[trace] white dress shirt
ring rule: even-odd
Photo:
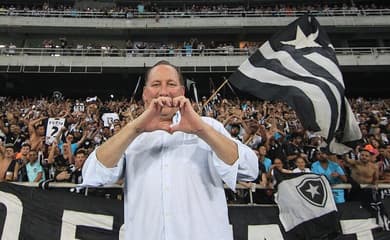
[[[255,153],[245,145],[237,141],[239,157],[235,164],[231,166],[219,159],[208,144],[195,135],[178,132],[171,134],[161,130],[142,134],[129,145],[123,157],[114,168],[107,168],[98,161],[94,152],[88,157],[83,168],[83,185],[97,186],[116,182],[122,175],[125,160],[124,212],[125,216],[125,239],[132,240],[226,240],[233,239],[232,230],[229,224],[226,200],[224,192],[223,181],[234,190],[237,180],[250,181],[256,179],[258,172],[258,162]],[[221,133],[230,138],[230,136],[221,123],[211,118],[201,118],[207,123]]]

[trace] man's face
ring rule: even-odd
[[[29,146],[22,146],[21,149],[21,151],[20,151],[23,156],[27,156],[28,152],[29,154],[30,148]]]
[[[300,169],[304,169],[306,164],[304,159],[302,158],[297,158],[296,161],[296,166]]]
[[[45,127],[42,125],[41,125],[37,128],[37,132],[39,136],[45,136]]]
[[[9,159],[13,159],[15,154],[14,149],[10,147],[6,147],[5,152],[5,157]]]
[[[71,134],[68,134],[66,137],[66,141],[68,142],[72,142],[74,138],[75,137]]]
[[[17,134],[21,133],[20,132],[20,127],[18,125],[12,124],[11,123],[10,130],[11,132]]]
[[[38,156],[37,152],[35,151],[30,151],[28,155],[29,162],[33,163],[37,160]]]
[[[176,70],[172,67],[168,65],[159,65],[154,67],[150,72],[143,91],[143,101],[145,102],[146,108],[151,103],[152,99],[160,97],[168,97],[173,98],[184,95],[184,87],[180,83],[179,76]],[[164,107],[161,112],[161,117],[171,118],[178,108]]]
[[[231,136],[235,137],[239,134],[240,130],[238,127],[234,126],[235,127],[232,127],[230,132]]]
[[[75,165],[77,169],[81,169],[86,159],[86,155],[83,153],[77,153],[75,157]]]
[[[324,152],[321,152],[319,157],[319,161],[323,162],[327,162],[328,160],[328,154]]]
[[[283,168],[283,164],[281,160],[276,158],[274,161],[274,165],[275,165],[278,170],[279,168],[279,170]]]
[[[267,150],[265,146],[261,146],[260,145],[259,150],[260,155],[265,156],[267,154]]]
[[[371,161],[371,154],[367,151],[361,151],[360,156],[360,158],[359,156],[361,162],[366,163],[370,161]]]
[[[104,127],[103,130],[103,136],[108,137],[112,136],[111,135],[111,131],[109,127]]]

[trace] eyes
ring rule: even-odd
[[[152,82],[150,86],[154,88],[157,88],[162,86],[162,83],[159,81],[156,81]],[[178,83],[174,81],[168,81],[166,84],[167,87],[177,87],[178,85]]]

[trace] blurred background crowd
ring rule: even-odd
[[[193,106],[200,115],[214,118],[220,121],[232,136],[252,148],[258,156],[260,172],[258,178],[252,183],[239,183],[245,187],[252,188],[254,183],[259,184],[265,188],[257,192],[256,201],[263,202],[273,202],[272,190],[274,182],[273,174],[275,169],[285,173],[310,171],[326,175],[331,184],[345,183],[360,184],[358,183],[373,184],[381,182],[390,182],[390,120],[390,99],[349,99],[362,133],[362,139],[351,144],[351,151],[344,155],[336,155],[326,150],[323,138],[303,128],[294,110],[281,102],[257,101],[241,99],[225,99],[214,93],[210,98],[203,96],[199,103],[193,102]],[[123,99],[119,100],[111,99],[103,101],[96,97],[89,97],[85,99],[41,98],[13,98],[1,97],[0,134],[0,155],[2,159],[0,167],[0,181],[18,181],[41,182],[46,180],[77,183],[82,181],[82,166],[89,153],[119,131],[124,125],[141,114],[144,110],[142,101]],[[230,202],[247,201],[247,191],[239,191],[235,193],[227,191],[227,197]],[[333,189],[335,199],[339,204],[355,194],[342,189]],[[379,192],[384,199],[390,191],[385,189]]]

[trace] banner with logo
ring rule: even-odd
[[[38,239],[83,239],[88,240],[105,239],[109,240],[116,239],[123,239],[122,231],[124,221],[123,214],[123,201],[115,199],[108,199],[104,189],[90,190],[93,194],[102,196],[86,196],[75,191],[71,192],[69,188],[44,190],[33,187],[28,187],[7,183],[0,183],[0,238],[9,240],[18,239],[27,239],[31,240]],[[229,216],[233,229],[235,240],[270,240],[274,239],[283,240],[286,236],[278,217],[279,212],[277,206],[255,206],[242,205],[229,207]],[[380,232],[373,216],[356,203],[338,205],[339,220],[344,236],[350,239],[390,239],[387,232]]]

